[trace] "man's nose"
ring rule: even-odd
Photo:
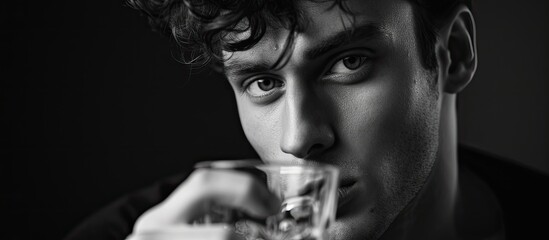
[[[334,133],[329,120],[329,109],[323,102],[321,97],[316,94],[313,89],[304,84],[287,86],[284,99],[285,103],[282,123],[281,150],[286,153],[291,154],[298,158],[310,158],[327,150],[334,144],[335,138]]]

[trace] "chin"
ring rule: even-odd
[[[366,200],[358,198],[356,202],[347,208],[342,215],[338,214],[335,224],[332,225],[329,230],[330,234],[330,240],[370,240],[379,239],[389,227],[392,221],[396,216],[398,214],[391,213],[391,211],[386,211],[380,210],[381,205],[377,208]]]

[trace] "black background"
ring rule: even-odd
[[[124,5],[122,1],[35,1],[10,3],[1,7],[2,24],[0,42],[2,60],[0,94],[0,171],[2,191],[0,199],[2,207],[0,239],[59,239],[87,216],[117,197],[152,183],[157,179],[186,170],[196,161],[208,159],[232,159],[256,156],[242,134],[230,87],[219,75],[208,70],[192,70],[174,60],[177,52],[168,39],[150,31],[146,19]],[[548,119],[548,26],[549,5],[546,1],[478,0],[476,4],[480,68],[475,79],[460,97],[459,128],[461,142],[510,159],[544,172],[549,172]]]

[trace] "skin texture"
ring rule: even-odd
[[[351,28],[354,19],[338,8],[330,8],[331,2],[319,3],[304,1],[299,3],[307,24],[303,31],[297,34],[287,62],[277,68],[271,68],[281,55],[288,30],[270,28],[260,42],[249,50],[238,52],[224,52],[226,76],[234,90],[243,129],[248,139],[264,162],[318,162],[332,164],[340,168],[341,187],[347,194],[340,201],[336,223],[329,228],[332,239],[497,239],[502,236],[497,204],[487,188],[480,184],[469,184],[479,181],[469,174],[458,175],[457,152],[456,94],[464,88],[473,77],[477,66],[474,21],[469,9],[459,5],[440,26],[435,49],[438,68],[430,72],[423,67],[416,37],[412,4],[403,0],[373,0],[369,1],[349,0],[349,7],[355,14],[354,33],[337,38],[332,38]],[[149,210],[139,218],[134,228],[134,236],[152,232],[195,239],[233,239],[232,235],[221,227],[214,232],[211,227],[188,226],[206,211],[204,203],[211,201],[240,210],[257,217],[267,216],[278,211],[280,201],[255,179],[237,172],[201,169],[196,171],[163,202]],[[483,199],[483,205],[468,200],[472,192],[475,199]],[[460,187],[461,175],[465,176],[466,188]],[[243,33],[230,38],[245,38]],[[469,209],[476,209],[468,214],[462,214]]]
[[[246,136],[263,161],[269,162],[280,161],[315,161],[333,164],[339,167],[344,178],[356,183],[352,188],[354,198],[341,211],[333,233],[340,239],[354,239],[359,236],[376,239],[384,232],[395,218],[417,194],[429,175],[436,158],[438,146],[439,104],[438,89],[433,87],[435,74],[423,69],[414,32],[412,6],[404,1],[372,1],[354,5],[350,2],[350,9],[357,11],[356,26],[371,24],[382,30],[381,34],[371,39],[360,39],[335,48],[315,59],[307,59],[306,52],[326,39],[350,27],[350,18],[338,8],[329,9],[330,3],[321,4],[308,2],[302,3],[306,18],[310,20],[305,31],[297,35],[293,52],[287,64],[280,70],[239,75],[233,73],[232,67],[262,62],[269,66],[275,63],[281,51],[277,46],[284,46],[285,29],[275,30],[249,51],[226,53],[227,76],[235,92],[241,121]],[[357,70],[349,70],[340,59],[350,56],[358,56],[367,58]],[[263,92],[258,84],[265,79],[279,84],[271,90]]]

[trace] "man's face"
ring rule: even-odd
[[[270,29],[259,43],[247,51],[225,53],[225,71],[235,93],[242,125],[248,139],[259,155],[265,162],[290,161],[313,161],[332,164],[340,167],[342,187],[337,219],[332,232],[337,239],[378,238],[418,192],[427,178],[435,160],[438,147],[439,105],[438,92],[433,73],[423,68],[414,27],[412,5],[404,0],[358,1],[348,1],[349,7],[355,14],[354,32],[350,35],[352,18],[337,7],[331,8],[332,3],[299,2],[308,24],[304,30],[296,35],[295,46],[287,64],[277,70],[268,70],[281,55],[288,32],[284,29]]]

